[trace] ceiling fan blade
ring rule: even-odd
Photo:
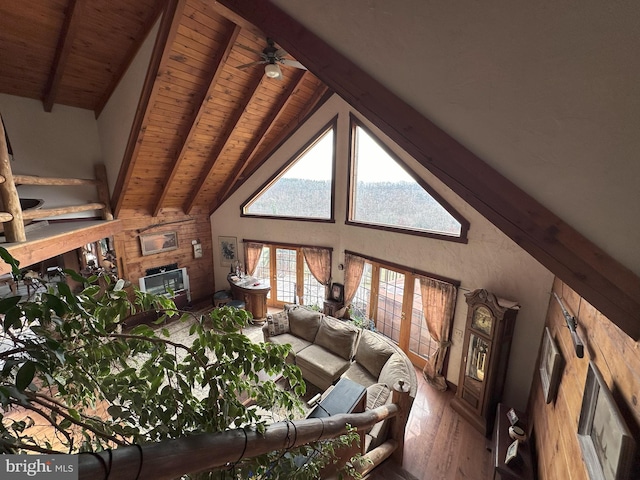
[[[307,68],[299,62],[292,60],[284,59],[279,61],[285,65],[305,70],[307,70]]]
[[[260,61],[256,61],[252,62],[242,65],[235,67],[239,69],[244,69],[253,66],[267,63],[266,61],[262,60]]]
[[[289,54],[283,49],[281,48],[275,51],[275,55],[276,57],[281,59],[287,56]]]

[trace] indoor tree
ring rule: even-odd
[[[224,306],[198,318],[192,312],[179,312],[169,298],[153,295],[134,289],[135,298],[122,288],[123,283],[103,274],[87,278],[65,269],[64,274],[82,285],[78,292],[73,292],[64,280],[53,283],[42,282],[42,292],[24,302],[19,295],[0,299],[0,420],[0,453],[68,453],[91,452],[128,445],[160,441],[192,434],[217,432],[240,427],[264,431],[266,422],[259,411],[277,408],[290,418],[300,407],[299,396],[304,393],[305,385],[298,368],[284,361],[291,347],[267,343],[253,343],[239,331],[251,317],[247,311]],[[308,445],[294,452],[275,452],[241,462],[232,469],[214,474],[216,478],[277,478],[284,471],[287,478],[312,478],[319,469],[333,460],[331,453],[335,447],[352,441],[358,435],[351,431],[347,436],[323,445]],[[158,310],[159,319],[152,325],[142,324],[127,330],[125,320],[133,314],[149,310]],[[190,322],[189,342],[172,342],[167,321]],[[13,276],[20,277],[19,262],[0,246],[0,257],[12,267]],[[46,425],[53,434],[46,437],[28,434],[33,424]],[[301,469],[294,460],[300,455],[313,459]],[[281,376],[292,388],[279,388],[273,380]],[[242,399],[252,399],[251,406]]]

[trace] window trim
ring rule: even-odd
[[[265,182],[244,201],[240,206],[240,217],[283,220],[290,221],[299,221],[329,223],[335,223],[335,208],[336,170],[337,164],[336,160],[338,129],[338,114],[333,119],[326,124],[308,141]],[[319,218],[271,215],[262,215],[247,213],[245,211],[255,200],[264,193],[278,180],[283,176],[285,172],[321,139],[329,130],[333,130],[333,139],[332,168],[330,204],[330,214],[329,218]]]
[[[418,236],[431,238],[459,243],[468,243],[467,235],[470,225],[469,221],[465,218],[443,198],[422,178],[403,161],[351,111],[349,115],[350,119],[349,138],[347,193],[347,202],[345,224],[360,227]],[[355,192],[353,169],[355,165],[356,127],[362,128],[378,145],[382,149],[408,173],[412,178],[419,185],[454,218],[461,224],[460,236],[423,230],[418,230],[396,226],[370,223],[359,221],[352,219],[353,212],[355,208],[354,202]]]

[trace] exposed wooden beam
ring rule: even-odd
[[[51,113],[58,91],[58,90],[74,40],[82,21],[82,13],[85,0],[70,0],[66,12],[65,17],[55,53],[54,58],[43,99],[44,110]]]
[[[329,91],[328,87],[323,84],[318,88],[313,96],[297,117],[297,121],[292,122],[279,132],[281,133],[263,150],[263,154],[254,158],[248,157],[242,166],[244,175],[238,175],[236,181],[229,186],[225,186],[225,194],[216,199],[215,203],[210,206],[209,214],[212,214],[226,201],[233,191],[237,190],[301,125],[322,105],[328,100],[333,93]]]
[[[136,111],[118,177],[113,191],[111,204],[114,205],[114,215],[117,217],[122,206],[123,197],[133,172],[138,149],[143,139],[151,105],[160,88],[159,82],[156,82],[160,66],[167,62],[170,52],[170,47],[177,33],[185,6],[187,0],[166,0],[166,6],[164,11],[140,98]]]
[[[224,17],[228,20],[239,26],[246,31],[250,32],[258,37],[262,38],[266,36],[258,27],[225,5],[217,1],[211,1],[206,4],[213,9],[216,13]]]
[[[221,133],[220,139],[217,143],[217,147],[210,152],[209,159],[199,175],[197,184],[186,201],[183,209],[186,214],[190,214],[195,204],[197,199],[211,174],[214,167],[240,120],[244,114],[247,107],[253,99],[259,86],[265,77],[261,72],[257,74],[249,85],[245,96],[241,104],[236,107],[232,117],[228,120],[225,131]]]
[[[234,184],[243,173],[257,149],[267,134],[273,127],[279,116],[285,111],[287,106],[292,100],[292,95],[299,87],[304,79],[305,75],[312,75],[307,71],[298,71],[293,79],[288,86],[281,94],[276,104],[273,105],[268,116],[263,119],[260,129],[255,132],[252,140],[245,149],[245,156],[239,160],[236,167],[223,187],[221,197],[226,197]]]
[[[164,2],[157,2],[155,10],[149,16],[143,24],[136,36],[136,40],[126,54],[124,59],[116,72],[115,71],[110,82],[103,94],[94,107],[94,113],[96,118],[98,118],[122,78],[127,71],[150,32],[153,26],[161,15],[164,8]]]
[[[154,217],[158,215],[165,199],[169,193],[173,181],[187,152],[190,143],[197,129],[196,128],[214,94],[214,90],[228,57],[242,28],[232,23],[225,38],[222,43],[226,45],[223,50],[218,50],[217,58],[212,59],[213,68],[210,77],[201,91],[196,94],[197,98],[196,102],[200,107],[195,111],[191,119],[186,124],[184,134],[180,137],[184,139],[179,149],[179,153],[172,165],[170,174],[165,182],[165,185],[157,202],[153,214]]]
[[[249,0],[219,0],[219,2],[261,29],[368,119],[498,228],[634,339],[640,339],[640,278],[574,229],[438,127],[351,61],[272,3]]]
[[[51,224],[28,235],[41,236],[37,238],[27,238],[27,242],[15,244],[5,244],[5,247],[12,256],[20,261],[21,266],[29,266],[65,252],[70,251],[101,239],[113,236],[122,230],[122,224],[120,220],[106,221],[86,221]],[[0,262],[0,274],[11,272],[11,267],[4,262]]]

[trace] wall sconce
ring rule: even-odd
[[[568,327],[571,333],[572,338],[574,345],[575,351],[578,358],[583,358],[584,354],[584,346],[582,341],[578,335],[576,330],[577,326],[577,320],[568,312],[560,298],[559,298],[555,292],[552,293],[559,304]]]

